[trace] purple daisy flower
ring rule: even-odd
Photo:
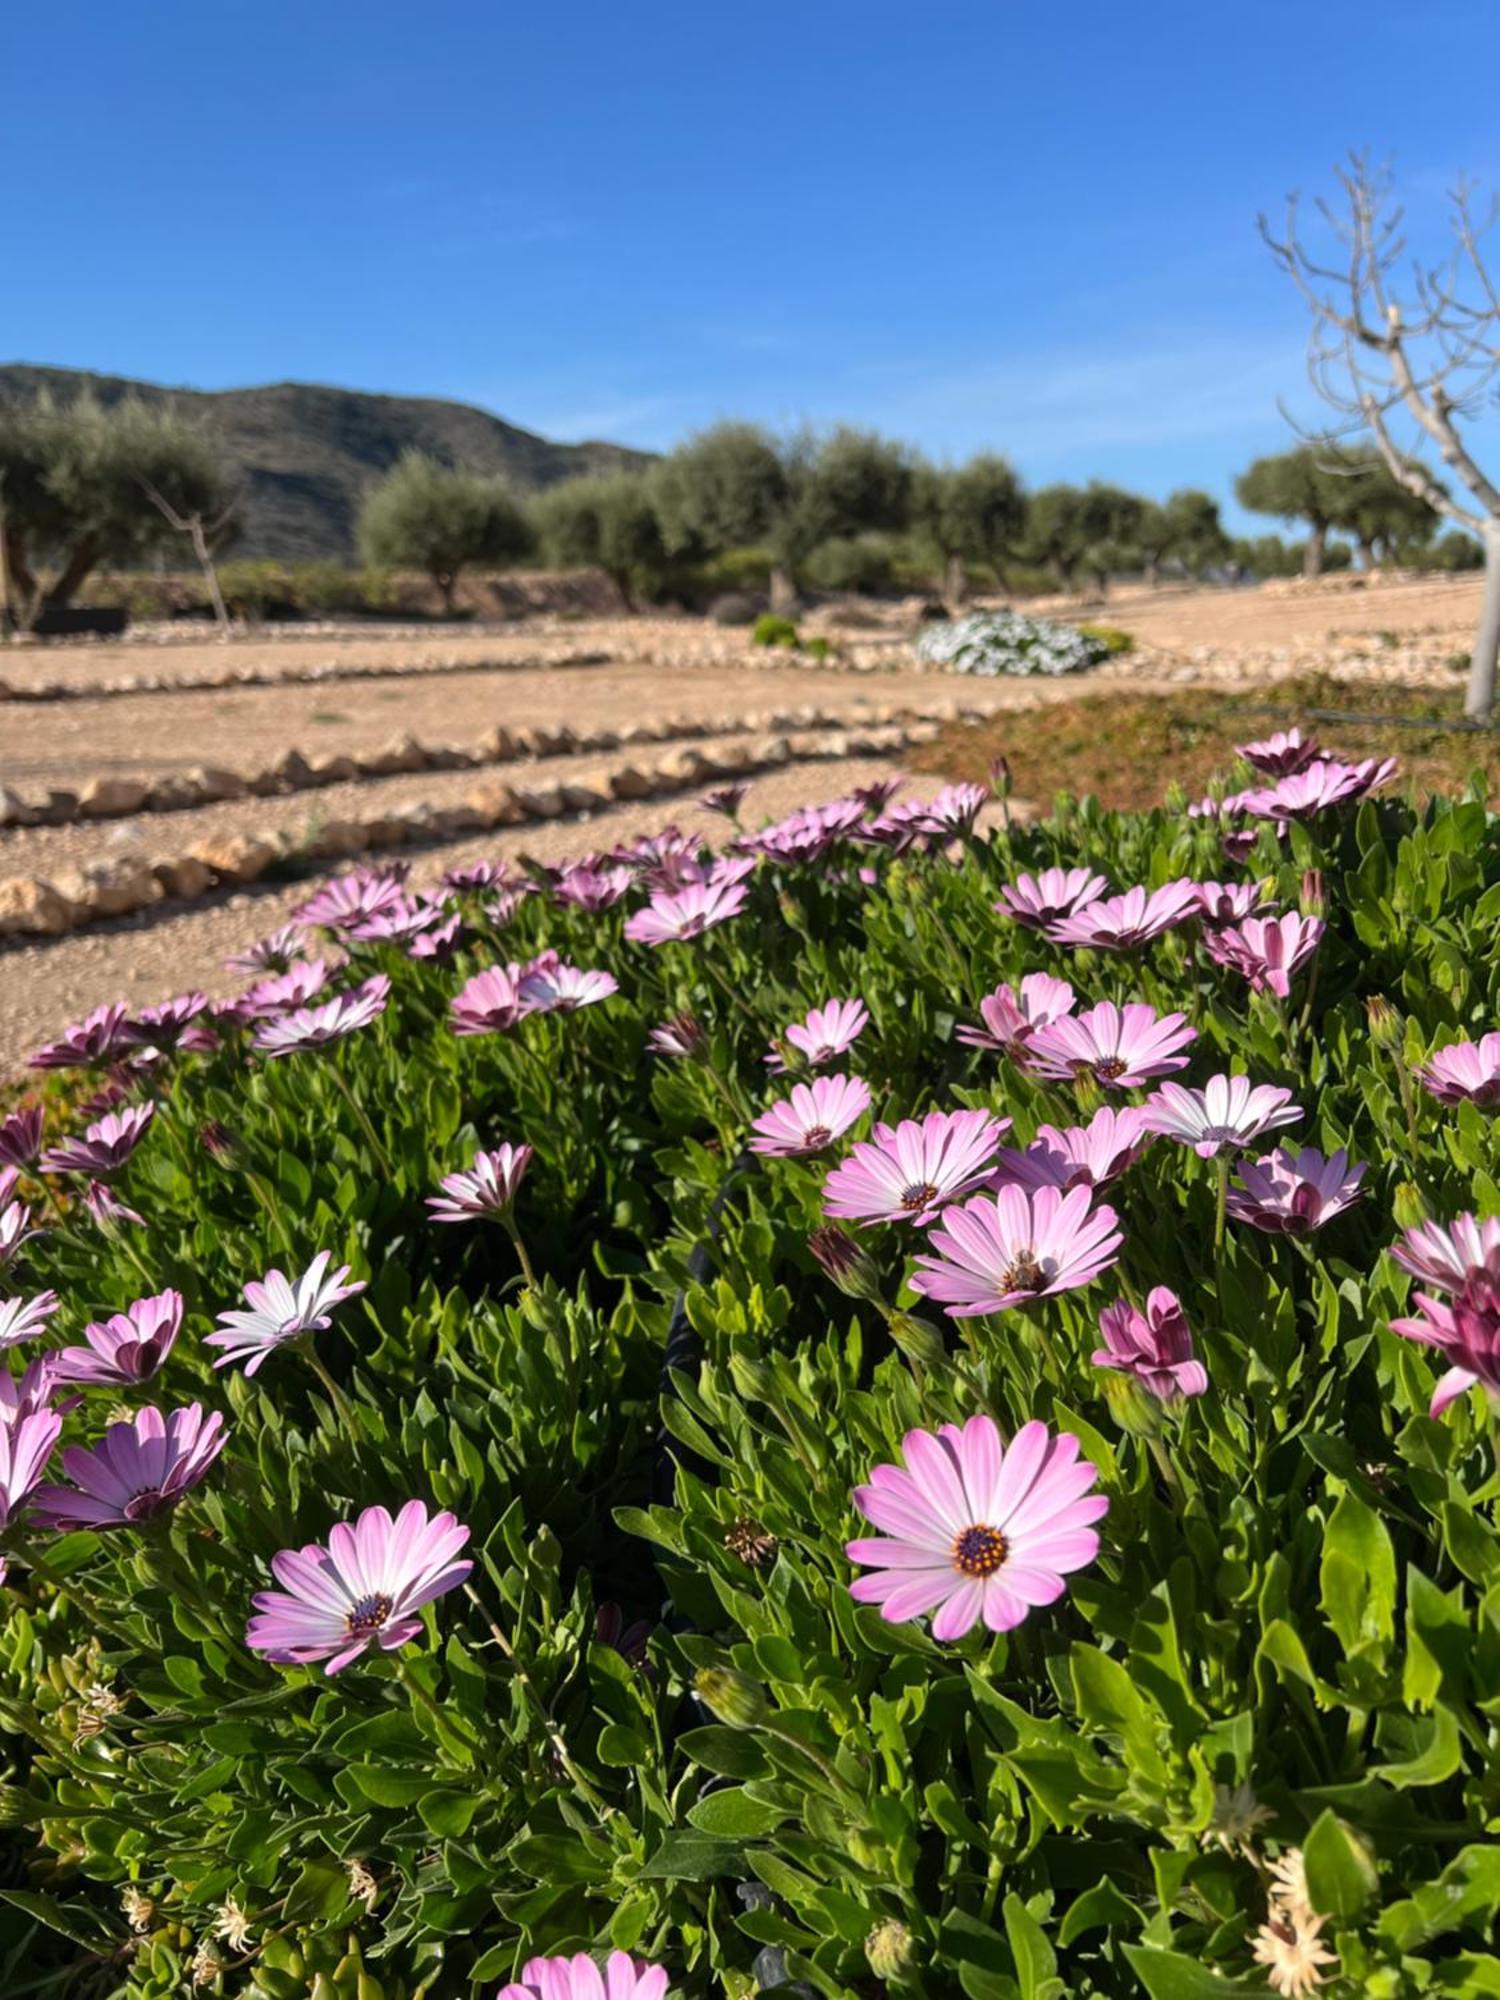
[[[0,1122],[0,1168],[20,1169],[29,1166],[37,1157],[40,1150],[44,1124],[43,1109],[39,1104],[17,1110]]]
[[[52,1358],[58,1380],[133,1387],[149,1381],[163,1365],[179,1334],[184,1307],[182,1295],[172,1288],[159,1294],[135,1301],[123,1312],[112,1315],[106,1322],[90,1322],[84,1329],[85,1346],[66,1347]]]
[[[1235,746],[1237,754],[1263,774],[1276,779],[1301,772],[1308,764],[1324,755],[1314,740],[1304,738],[1299,728],[1277,733],[1268,738]]]
[[[1414,1073],[1425,1089],[1440,1102],[1454,1105],[1468,1100],[1481,1109],[1500,1109],[1500,1032],[1490,1032],[1477,1043],[1466,1041],[1456,1042],[1431,1055]],[[0,1158],[7,1157],[0,1142]]]
[[[84,1190],[84,1203],[96,1225],[108,1232],[125,1223],[144,1227],[144,1218],[138,1211],[124,1203],[105,1182],[90,1178]]]
[[[1155,1399],[1166,1404],[1205,1393],[1208,1387],[1207,1370],[1194,1356],[1190,1328],[1180,1300],[1168,1287],[1158,1287],[1149,1292],[1144,1313],[1124,1300],[1105,1308],[1100,1316],[1100,1332],[1106,1345],[1091,1356],[1094,1365],[1131,1374]]]
[[[1340,1149],[1326,1157],[1310,1146],[1293,1153],[1282,1147],[1256,1162],[1240,1161],[1236,1170],[1240,1185],[1227,1191],[1226,1214],[1268,1233],[1310,1234],[1360,1200],[1360,1184],[1367,1170],[1362,1163],[1351,1168],[1346,1150]]]
[[[191,1026],[209,1006],[208,995],[195,991],[143,1009],[126,1023],[124,1034],[132,1044],[166,1050],[178,1044]]]
[[[1053,867],[1036,876],[1023,874],[1002,889],[1000,898],[994,907],[1028,928],[1043,930],[1108,894],[1109,886],[1105,878],[1085,868],[1063,869]]]
[[[1260,883],[1208,882],[1196,884],[1201,916],[1206,923],[1216,927],[1239,923],[1256,912],[1264,901],[1262,887]]]
[[[562,962],[527,972],[521,981],[520,996],[528,1011],[543,1013],[570,1013],[608,999],[618,992],[618,982],[605,970],[583,970]]]
[[[282,972],[256,982],[238,1000],[244,1018],[257,1019],[275,1016],[291,1009],[305,1007],[324,990],[332,969],[331,965],[322,958],[300,960]]]
[[[254,1376],[269,1354],[285,1344],[330,1326],[332,1308],[367,1288],[364,1280],[345,1284],[350,1268],[347,1264],[328,1276],[331,1252],[321,1250],[298,1280],[291,1281],[277,1268],[270,1269],[262,1280],[248,1282],[243,1291],[248,1310],[232,1310],[216,1316],[222,1330],[205,1336],[204,1345],[224,1349],[213,1365],[219,1368],[244,1359],[246,1376]]]
[[[822,1152],[869,1111],[871,1099],[868,1085],[857,1076],[836,1075],[794,1085],[789,1099],[775,1104],[753,1122],[750,1150],[763,1156],[802,1157]]]
[[[1010,1121],[978,1109],[931,1113],[921,1120],[904,1120],[897,1126],[876,1124],[871,1140],[859,1142],[825,1180],[823,1212],[830,1217],[859,1220],[867,1226],[882,1221],[926,1223],[951,1201],[979,1186]]]
[[[435,1222],[458,1223],[509,1213],[534,1155],[533,1147],[503,1142],[491,1152],[477,1151],[470,1170],[445,1177],[440,1184],[444,1195],[428,1197],[426,1203]]]
[[[470,1534],[448,1511],[429,1516],[425,1504],[413,1498],[394,1520],[384,1506],[367,1507],[354,1522],[335,1523],[326,1546],[312,1544],[276,1555],[270,1567],[281,1590],[258,1593],[253,1600],[256,1614],[247,1624],[246,1645],[277,1664],[305,1664],[325,1660],[325,1674],[335,1674],[374,1645],[388,1651],[404,1645],[422,1632],[421,1608],[465,1581],[474,1566],[469,1560],[455,1560]]]
[[[910,1282],[913,1290],[941,1302],[952,1318],[981,1316],[1089,1284],[1114,1262],[1123,1239],[1115,1212],[1109,1206],[1092,1207],[1092,1190],[1080,1185],[1064,1193],[1051,1186],[1032,1191],[1011,1184],[946,1209],[928,1235],[935,1254],[920,1256]]]
[[[460,1037],[509,1031],[532,1009],[521,993],[522,976],[520,967],[513,964],[507,967],[490,967],[472,976],[454,997],[450,1005],[450,1023],[453,1033]]]
[[[1420,1317],[1391,1320],[1391,1331],[1438,1350],[1449,1365],[1436,1385],[1428,1411],[1434,1418],[1475,1386],[1484,1386],[1493,1404],[1500,1403],[1500,1280],[1492,1268],[1472,1271],[1449,1303],[1419,1292],[1415,1295]]]
[[[656,947],[668,942],[690,940],[739,913],[748,894],[742,882],[714,884],[690,883],[678,891],[654,895],[649,905],[629,918],[624,927],[625,936],[632,941]]]
[[[991,1185],[1013,1184],[1034,1189],[1051,1186],[1065,1191],[1076,1186],[1099,1187],[1120,1176],[1140,1155],[1154,1137],[1142,1108],[1129,1105],[1118,1109],[1102,1106],[1087,1126],[1060,1129],[1047,1124],[1040,1127],[1032,1144],[1023,1150],[1004,1148],[999,1157]]]
[[[370,1024],[386,1010],[391,982],[385,973],[376,973],[356,987],[325,1002],[310,1007],[298,1007],[261,1022],[255,1029],[252,1047],[274,1060],[306,1049],[326,1046]]]
[[[18,1297],[0,1301],[0,1352],[44,1332],[48,1320],[58,1307],[59,1299],[55,1291],[47,1290],[28,1298]]]
[[[13,1428],[28,1418],[51,1409],[57,1385],[53,1354],[44,1354],[29,1363],[20,1377],[0,1368],[0,1426]],[[71,1397],[61,1405],[57,1413],[62,1416],[75,1407],[81,1399]]]
[[[1091,1009],[1057,1020],[1033,1034],[1024,1051],[1026,1066],[1040,1077],[1066,1080],[1086,1074],[1105,1087],[1116,1089],[1134,1088],[1153,1078],[1187,1067],[1188,1058],[1180,1053],[1198,1034],[1179,1012],[1161,1018],[1145,1003],[1102,1003]]]
[[[64,1450],[61,1464],[72,1486],[46,1485],[37,1488],[34,1503],[39,1518],[53,1528],[94,1528],[140,1524],[170,1511],[203,1479],[227,1442],[223,1417],[216,1412],[206,1415],[196,1402],[167,1414],[148,1405],[131,1420],[112,1424],[94,1448],[71,1446]]]
[[[1010,1631],[1035,1609],[1055,1602],[1066,1591],[1065,1576],[1095,1560],[1100,1540],[1094,1526],[1108,1511],[1107,1497],[1092,1493],[1097,1468],[1080,1457],[1077,1438],[1034,1421],[1025,1423],[1006,1446],[991,1418],[977,1414],[961,1428],[946,1424],[935,1434],[913,1429],[902,1439],[903,1466],[880,1464],[852,1497],[860,1512],[882,1533],[846,1544],[849,1559],[873,1570],[849,1586],[857,1602],[877,1604],[885,1621],[899,1624],[933,1612],[932,1637],[940,1642],[960,1638],[982,1619],[989,1631]]]
[[[1075,1004],[1075,991],[1069,983],[1042,972],[1024,975],[1018,992],[1003,983],[979,1003],[983,1027],[964,1025],[957,1028],[956,1039],[965,1045],[1020,1057],[1034,1033],[1070,1014]]]
[[[443,962],[454,956],[468,934],[468,927],[459,913],[454,912],[421,931],[407,946],[407,956],[414,961],[434,961]]]
[[[1116,896],[1093,899],[1075,912],[1046,926],[1046,935],[1052,942],[1083,948],[1116,951],[1135,950],[1199,912],[1198,884],[1183,878],[1151,891],[1138,886]]]
[[[155,1104],[147,1102],[118,1113],[113,1112],[87,1127],[83,1136],[69,1138],[44,1152],[40,1162],[41,1169],[48,1173],[85,1173],[95,1177],[108,1177],[126,1164],[150,1127],[155,1115]]]
[[[812,1008],[801,1021],[790,1024],[784,1029],[781,1040],[799,1052],[810,1069],[821,1068],[847,1052],[869,1024],[870,1016],[862,1000],[835,999]],[[780,1046],[774,1043],[765,1062],[779,1073],[786,1070]]]
[[[62,1418],[56,1411],[38,1410],[12,1423],[0,1423],[0,1533],[8,1528],[37,1489],[61,1430]]]
[[[654,1054],[670,1058],[696,1060],[706,1053],[708,1046],[707,1034],[699,1021],[689,1012],[671,1017],[651,1030],[647,1038],[647,1045]]]
[[[306,933],[300,924],[289,924],[259,940],[245,950],[226,959],[225,966],[230,971],[246,974],[261,972],[284,973],[299,959],[306,955],[308,944]]]
[[[623,866],[600,868],[575,866],[562,871],[553,887],[554,898],[559,905],[575,907],[594,914],[613,907],[629,892],[634,879],[630,870]]]
[[[1293,974],[1316,952],[1326,927],[1318,917],[1287,913],[1279,917],[1253,918],[1205,934],[1204,946],[1212,960],[1240,972],[1254,992],[1269,991],[1284,999],[1289,995]]]
[[[6,1174],[0,1174],[0,1268],[4,1267],[29,1240],[42,1233],[31,1226],[31,1209],[25,1202],[7,1200]],[[7,1170],[14,1185],[14,1170]]]
[[[1282,821],[1309,819],[1334,806],[1362,797],[1388,782],[1400,769],[1395,759],[1367,760],[1352,766],[1332,759],[1321,759],[1282,779],[1273,787],[1240,795],[1240,807],[1254,817]]]
[[[127,1008],[121,1003],[113,1003],[94,1010],[81,1022],[69,1027],[61,1038],[36,1051],[30,1059],[30,1067],[37,1069],[58,1069],[93,1066],[109,1062],[126,1052],[130,1045],[126,1036]]]
[[[732,820],[737,817],[749,789],[748,782],[732,782],[713,787],[700,796],[698,802],[704,810],[727,817]]]
[[[303,924],[336,931],[345,931],[375,915],[398,906],[404,901],[404,871],[357,869],[328,881],[310,898],[295,910],[294,915]]]
[[[1405,1232],[1400,1243],[1392,1248],[1395,1261],[1413,1276],[1443,1293],[1460,1289],[1469,1279],[1486,1271],[1500,1276],[1500,1217],[1480,1218],[1465,1212],[1446,1225],[1430,1221]]]
[[[967,782],[947,785],[929,800],[914,807],[915,822],[922,832],[945,839],[970,833],[991,796],[988,788],[982,784]]]
[[[1202,1089],[1192,1089],[1173,1083],[1164,1084],[1151,1098],[1145,1108],[1150,1129],[1188,1144],[1204,1159],[1245,1148],[1267,1132],[1283,1128],[1303,1117],[1303,1109],[1292,1102],[1290,1090],[1275,1086],[1252,1086],[1246,1076],[1221,1074],[1210,1079]]]
[[[507,863],[499,860],[485,860],[446,870],[440,878],[441,886],[455,893],[496,889],[503,885],[509,874]]]
[[[616,1951],[609,1956],[602,1974],[595,1961],[583,1953],[568,1957],[536,1957],[524,1964],[520,1981],[508,1983],[499,1990],[495,2000],[663,2000],[668,1992],[668,1971],[632,1959],[626,1952]]]

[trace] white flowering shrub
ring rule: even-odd
[[[1092,668],[1109,655],[1107,642],[1071,627],[1009,610],[974,613],[928,626],[916,641],[917,656],[924,664],[956,672],[988,677],[1015,675],[1060,675]]]

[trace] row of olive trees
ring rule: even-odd
[[[1285,453],[1257,459],[1235,482],[1236,499],[1248,510],[1307,525],[1303,573],[1314,577],[1323,568],[1330,532],[1340,532],[1352,539],[1366,567],[1383,560],[1425,558],[1440,517],[1433,506],[1398,480],[1377,450],[1317,441]]]

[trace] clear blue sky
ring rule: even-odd
[[[1234,469],[1287,439],[1275,398],[1302,391],[1303,312],[1255,238],[1255,215],[1298,186],[1316,190],[1350,144],[1392,154],[1417,225],[1436,226],[1443,186],[1463,170],[1500,184],[1500,144],[1491,99],[1500,39],[1496,0],[1267,0],[1231,9],[1201,1],[759,0],[759,4],[472,0],[64,1],[12,21],[0,145],[6,204],[0,355],[212,388],[291,378],[467,399],[554,437],[604,436],[656,448],[719,416],[872,423],[945,458],[986,446],[1008,451],[1031,481],[1104,475],[1152,492],[1194,482],[1225,496]]]

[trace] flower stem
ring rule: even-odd
[[[450,1733],[460,1741],[477,1757],[482,1757],[485,1747],[466,1724],[459,1721],[452,1710],[443,1706],[412,1672],[400,1656],[398,1651],[391,1655],[397,1677],[410,1695],[436,1719],[441,1731]]]
[[[370,1148],[376,1164],[386,1181],[394,1178],[394,1171],[388,1154],[378,1137],[366,1112],[355,1096],[341,1070],[339,1059],[335,1054],[328,1066],[329,1072],[353,1113]]]
[[[537,1279],[522,1235],[509,1210],[500,1219],[515,1249],[526,1286],[533,1290],[537,1288]]]
[[[310,1338],[304,1350],[309,1365],[327,1394],[337,1415],[351,1432],[357,1428],[354,1409],[318,1354]]]
[[[1181,1512],[1185,1509],[1185,1493],[1170,1454],[1160,1438],[1151,1435],[1147,1440],[1150,1451],[1176,1508]]]

